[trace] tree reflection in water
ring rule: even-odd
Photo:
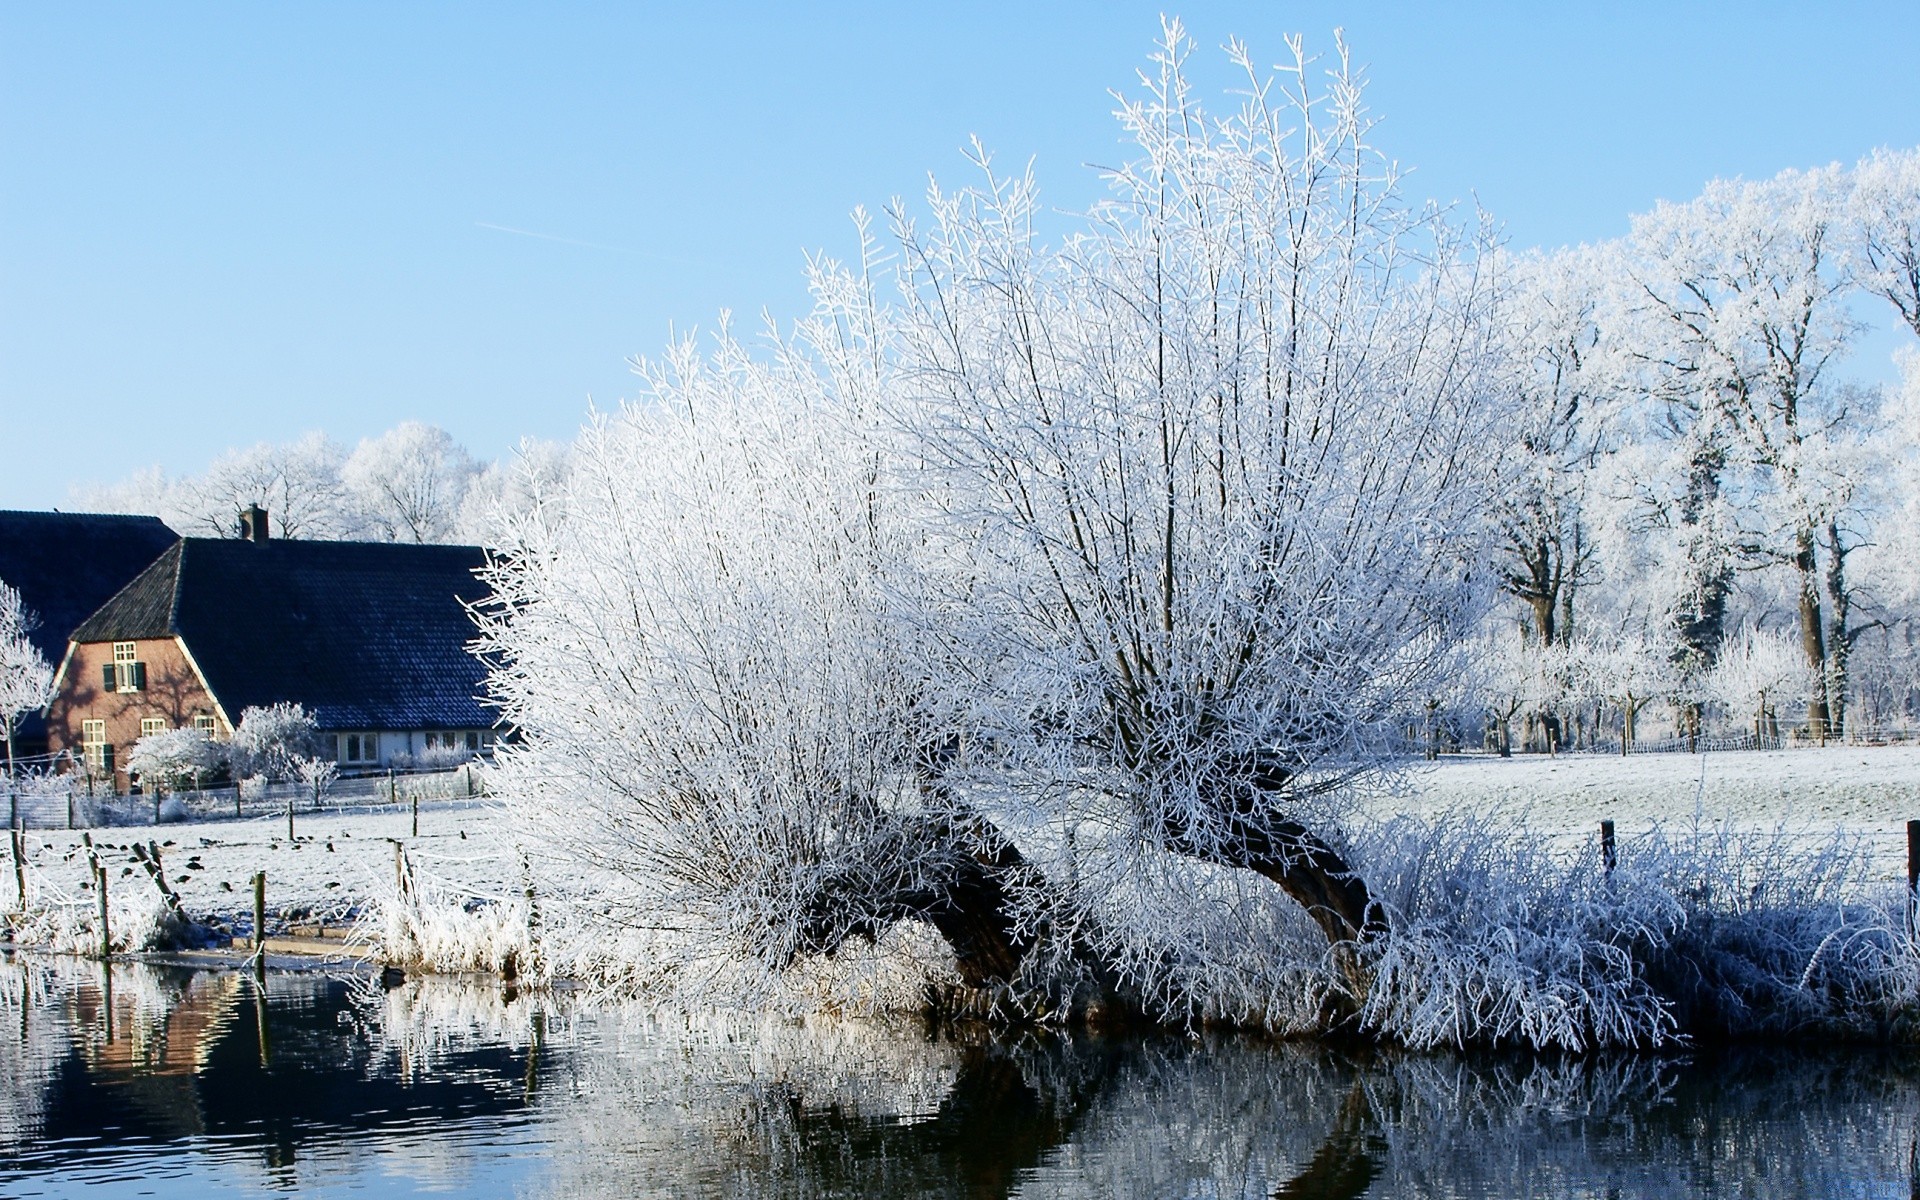
[[[275,1187],[414,1183],[456,1195],[819,1197],[1104,1197],[1118,1195],[1333,1198],[1398,1195],[1778,1196],[1909,1193],[1920,1181],[1912,1159],[1920,1075],[1910,1051],[1784,1053],[1760,1048],[1703,1059],[1418,1056],[1222,1037],[1002,1035],[883,1022],[677,1014],[444,982],[413,981],[390,991],[365,978],[273,975],[263,1013],[250,978],[115,965],[109,1003],[98,965],[65,960],[0,965],[0,1193],[20,1179],[57,1194],[110,1159],[123,1177],[160,1155],[236,1183]]]

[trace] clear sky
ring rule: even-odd
[[[1086,204],[1098,187],[1086,165],[1117,155],[1110,89],[1129,85],[1158,31],[1158,3],[655,5],[641,4],[32,4],[0,3],[0,507],[64,506],[73,483],[116,479],[147,465],[194,472],[226,448],[322,428],[348,444],[411,417],[445,426],[481,456],[501,455],[523,435],[568,438],[592,401],[606,408],[631,391],[628,357],[657,352],[674,329],[709,327],[719,309],[789,318],[804,310],[803,251],[850,251],[849,209],[921,193],[929,172],[961,178],[960,147],[976,133],[1010,165],[1033,158],[1046,196],[1063,209]],[[1381,146],[1410,167],[1416,196],[1481,202],[1522,247],[1608,238],[1657,198],[1686,199],[1713,175],[1760,176],[1920,142],[1920,2],[1875,4],[1191,4],[1181,8],[1211,80],[1227,80],[1213,47],[1236,34],[1271,62],[1295,30],[1323,49],[1339,25],[1370,75]]]

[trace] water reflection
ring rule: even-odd
[[[869,1022],[699,1019],[432,981],[385,990],[374,980],[305,974],[254,977],[54,960],[0,964],[0,1194],[105,1195],[433,1190],[456,1195],[801,1197],[836,1196],[1010,1197],[1181,1196],[1340,1198],[1367,1196],[1920,1196],[1913,1160],[1920,1071],[1909,1052],[1741,1053],[1706,1060],[1413,1057],[1234,1039],[1011,1037]]]

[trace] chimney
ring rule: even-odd
[[[267,510],[256,503],[251,505],[239,515],[239,524],[242,539],[255,542],[266,542],[269,538],[269,518]]]

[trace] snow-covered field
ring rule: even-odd
[[[1541,829],[1590,835],[1602,820],[1613,820],[1622,838],[1661,823],[1670,827],[1690,823],[1697,813],[1706,822],[1725,821],[1738,828],[1770,830],[1780,826],[1814,835],[1842,827],[1868,836],[1889,873],[1904,873],[1905,822],[1920,817],[1920,747],[1837,747],[1696,755],[1662,754],[1627,757],[1580,755],[1457,758],[1419,767],[1409,777],[1410,794],[1389,803],[1427,816],[1448,813],[1504,814]]]
[[[503,869],[497,846],[481,834],[498,818],[497,810],[481,802],[422,805],[419,837],[412,836],[412,815],[404,809],[378,813],[296,815],[294,840],[287,839],[285,817],[91,830],[95,848],[108,871],[109,895],[114,907],[155,898],[156,887],[133,853],[134,845],[159,844],[167,879],[195,919],[216,918],[250,932],[252,907],[251,877],[258,871],[266,872],[270,929],[276,917],[344,923],[377,885],[390,884],[395,874],[394,843],[403,843],[413,869],[489,894],[497,893]],[[28,897],[36,906],[69,904],[91,914],[95,899],[83,886],[88,872],[81,831],[34,831],[25,834]],[[15,906],[11,862],[0,875],[7,908]]]
[[[1422,814],[1500,815],[1573,838],[1593,836],[1601,820],[1613,820],[1623,841],[1658,824],[1676,828],[1700,817],[1746,829],[1786,828],[1812,838],[1842,827],[1870,837],[1878,866],[1890,879],[1904,876],[1906,820],[1920,817],[1920,747],[1835,748],[1703,755],[1586,756],[1448,759],[1410,772],[1405,793],[1383,803],[1384,809]],[[503,818],[489,803],[424,805],[416,838],[408,811],[297,816],[295,840],[287,840],[284,817],[94,830],[94,842],[108,870],[113,905],[150,903],[156,891],[132,852],[135,843],[159,842],[168,881],[196,919],[218,918],[237,932],[251,932],[251,875],[266,871],[271,917],[344,924],[369,897],[392,886],[395,841],[404,845],[413,871],[479,897],[503,899],[519,887],[517,860],[491,834]],[[92,912],[80,832],[31,831],[24,835],[29,896],[36,906],[69,904],[78,916]],[[15,906],[11,863],[0,869],[0,897]]]

